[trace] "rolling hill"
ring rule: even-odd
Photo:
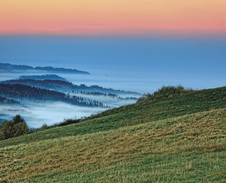
[[[226,166],[225,162],[226,156],[226,87],[197,91],[193,91],[186,94],[163,98],[153,101],[147,101],[110,110],[104,112],[81,120],[77,123],[65,126],[54,126],[47,129],[39,130],[29,134],[15,138],[0,141],[0,181],[25,182],[224,182],[226,179]]]

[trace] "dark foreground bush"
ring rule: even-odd
[[[81,121],[78,119],[65,119],[65,120],[57,125],[58,126],[65,126],[71,124],[78,123]]]
[[[2,125],[1,124],[0,133],[0,140],[6,139],[19,136],[25,134],[29,132],[29,129],[24,119],[19,115],[16,116],[12,119],[14,120],[8,121],[4,121]]]

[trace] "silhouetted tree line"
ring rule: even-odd
[[[122,98],[124,97],[118,97],[118,99],[123,100],[137,100],[139,98],[133,97],[128,97]]]
[[[36,87],[39,87],[47,89],[51,89],[60,90],[64,89],[64,91],[68,91],[68,90],[72,91],[77,90],[81,90],[96,89],[104,89],[103,87],[95,86],[93,86],[89,87],[84,84],[76,85],[75,85],[71,82],[60,80],[53,80],[47,79],[43,80],[25,79],[17,79],[13,80],[9,80],[0,82],[3,84],[18,84]]]
[[[95,100],[85,99],[81,97],[73,96],[72,98],[68,93],[67,95],[64,93],[50,90],[33,87],[19,84],[0,84],[0,95],[17,98],[23,98],[35,100],[45,100],[60,101],[72,104],[84,106],[97,107],[104,107],[104,104],[100,102]]]
[[[71,82],[60,80],[55,80],[47,79],[43,80],[25,79],[21,79],[17,80],[17,79],[15,80],[9,80],[0,82],[0,84],[20,84],[29,86],[33,87],[37,87],[59,91],[77,93],[75,92],[85,91],[89,92],[110,93],[114,95],[114,94],[125,93],[123,94],[134,93],[132,92],[126,92],[122,90],[116,90],[109,88],[104,88],[100,86],[96,85],[88,86],[84,84],[76,85],[75,85]]]
[[[103,103],[96,100],[86,99],[82,97],[73,96],[69,98],[67,96],[67,99],[65,101],[69,103],[81,105],[85,106],[94,107],[107,107],[107,106],[103,104]],[[74,100],[71,100],[72,99]]]
[[[186,89],[182,86],[181,85],[177,86],[164,86],[152,94],[148,93],[149,94],[145,94],[137,100],[137,103],[148,102],[153,102],[164,99],[169,98],[171,98],[175,96],[178,96],[193,92],[195,90],[191,89]]]
[[[37,99],[44,100],[56,100],[61,99],[65,97],[65,94],[59,92],[43,89],[27,86],[26,85],[16,84],[10,85],[12,84],[0,84],[0,94],[6,96],[10,97],[23,98]]]
[[[16,115],[12,120],[8,121],[4,121],[2,125],[0,127],[0,140],[2,140],[10,138],[19,136],[25,134],[29,132],[29,129],[25,121],[20,115]]]
[[[135,97],[128,97],[124,98],[119,96],[119,95],[111,93],[96,92],[89,92],[81,91],[80,93],[82,94],[89,95],[104,96],[112,97],[120,100],[137,100],[137,98]]]
[[[83,94],[90,95],[105,96],[116,97],[118,97],[118,95],[111,93],[95,92],[89,92],[82,91],[79,93]]]
[[[3,84],[19,84],[31,86],[35,87],[39,87],[47,89],[60,89],[62,88],[71,90],[77,85],[74,85],[70,82],[65,81],[61,80],[52,80],[48,79],[42,80],[26,79],[20,79],[18,80],[11,80],[0,82]]]
[[[19,104],[21,103],[17,101],[12,99],[9,99],[5,97],[0,96],[0,104]]]

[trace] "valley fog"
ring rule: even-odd
[[[129,99],[126,97],[133,97],[137,98],[142,95],[130,94],[118,94],[118,97],[103,96],[91,95],[87,95],[79,93],[70,93],[71,96],[76,96],[99,101],[109,107],[86,107],[73,105],[62,102],[57,102],[49,101],[43,102],[39,101],[33,102],[22,99],[20,105],[12,105],[0,104],[0,119],[11,120],[15,115],[20,114],[25,120],[30,128],[39,128],[44,124],[51,125],[62,122],[66,119],[78,119],[82,117],[87,117],[93,114],[96,114],[109,109],[112,108],[130,104],[137,102],[135,99]],[[114,77],[97,75],[61,74],[56,74],[62,77],[76,85],[84,84],[88,86],[94,85],[98,85],[103,87],[124,90],[128,90],[132,89],[136,85],[136,81],[133,82],[126,79],[118,80]],[[24,73],[0,73],[0,81],[3,81],[13,79],[18,79]],[[48,74],[44,72],[40,73],[26,73],[26,75],[43,75]],[[133,83],[133,87],[129,87],[130,83]]]
[[[134,78],[130,76],[119,75],[115,76],[105,74],[101,74],[95,73],[90,75],[70,74],[64,74],[60,73],[59,75],[57,72],[57,75],[62,77],[66,79],[67,81],[71,82],[76,85],[84,84],[88,86],[94,85],[98,85],[107,88],[119,89],[121,90],[137,92],[142,93],[150,92],[151,88],[150,85],[146,84],[155,81],[152,79],[146,79],[138,76]],[[0,73],[0,81],[13,79],[17,79],[22,75],[39,75],[52,74],[56,74],[54,73],[39,72],[33,73],[35,72],[31,72],[29,73]],[[156,82],[157,84],[157,79]]]
[[[27,103],[26,106],[18,106],[4,105],[0,105],[0,118],[3,118],[7,120],[11,120],[14,115],[20,114],[25,120],[30,128],[38,128],[42,126],[44,124],[51,125],[62,122],[66,119],[71,119],[69,118],[77,119],[83,117],[89,116],[93,114],[96,114],[105,110],[107,109],[105,108],[98,108],[84,107],[67,104],[66,104],[62,102],[41,102],[39,103]]]

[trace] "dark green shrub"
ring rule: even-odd
[[[78,119],[65,119],[65,120],[57,125],[58,126],[65,126],[71,124],[78,123],[81,121]]]

